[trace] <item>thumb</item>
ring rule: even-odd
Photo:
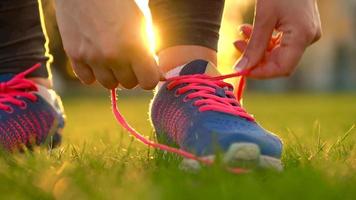
[[[160,81],[166,81],[167,80],[163,72],[160,72]]]
[[[253,67],[257,65],[263,58],[267,49],[270,40],[277,21],[277,18],[273,10],[268,2],[264,1],[257,1],[253,28],[251,37],[244,52],[242,56],[235,66],[235,70],[241,70],[248,67]]]
[[[141,47],[137,47],[135,54],[134,52],[131,58],[131,62],[132,68],[137,78],[138,82],[141,87],[142,88],[148,90],[152,89],[155,87],[162,77],[161,72],[160,72],[156,62],[152,55],[147,51],[147,49]]]

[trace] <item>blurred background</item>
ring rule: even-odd
[[[309,91],[314,92],[337,91],[356,91],[356,0],[323,0],[318,1],[322,24],[323,32],[323,36],[319,42],[308,48],[296,72],[292,77],[261,81],[249,80],[249,90],[282,92],[280,91]],[[238,26],[243,23],[252,23],[254,12],[254,0],[226,0],[224,16],[220,33],[219,52],[219,70],[223,73],[227,73],[232,72],[232,67],[235,61],[239,58],[240,54],[234,48],[233,43],[239,36]],[[46,20],[47,31],[50,39],[50,46],[51,52],[54,57],[52,68],[57,89],[62,92],[74,87],[82,87],[73,74],[69,62],[64,53],[55,18],[54,7],[52,1],[43,1]],[[153,27],[150,18],[149,11],[147,7],[147,0],[136,0],[148,20],[148,27],[142,29],[143,33],[147,33],[147,41],[150,45],[153,53],[155,42],[159,42],[159,38],[154,37],[154,30],[158,27]]]

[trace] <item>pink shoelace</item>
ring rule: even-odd
[[[177,89],[176,94],[179,95],[183,94],[189,91],[194,91],[185,97],[184,101],[195,98],[202,98],[196,101],[195,101],[193,105],[199,107],[199,112],[210,111],[216,111],[231,114],[237,116],[243,117],[251,121],[254,121],[254,118],[245,111],[240,105],[242,94],[243,89],[237,90],[238,99],[235,99],[234,95],[232,91],[234,86],[221,80],[226,76],[212,77],[202,74],[196,74],[194,75],[187,75],[174,77],[167,80],[171,82],[167,86],[167,90],[171,90],[175,87],[182,84],[187,84],[181,88]],[[244,88],[244,79],[238,84],[240,85],[241,83]],[[220,97],[218,93],[222,93]]]
[[[177,90],[177,95],[193,90],[194,91],[185,97],[188,99],[199,97],[203,97],[195,102],[195,106],[198,106],[201,112],[212,110],[231,114],[243,117],[254,122],[254,118],[250,115],[240,106],[245,84],[245,76],[249,73],[248,69],[243,71],[234,73],[215,77],[211,77],[206,75],[188,75],[170,78],[166,81],[170,81],[167,86],[167,89],[172,89],[176,86],[182,84],[188,84]],[[117,104],[117,100],[116,89],[111,90],[112,108],[115,117],[118,122],[123,127],[132,135],[137,139],[149,147],[151,147],[176,154],[189,159],[195,160],[206,165],[213,165],[213,160],[206,158],[197,156],[189,152],[163,144],[157,143],[148,139],[133,128],[125,119],[118,109]],[[234,96],[232,91],[224,90],[227,97],[221,97],[216,95],[216,91],[214,88],[226,88],[232,89],[232,85],[222,81],[222,80],[239,76],[240,78],[236,92],[237,99],[231,98]],[[250,171],[242,168],[228,168],[228,170],[234,173],[244,173]]]
[[[36,101],[37,100],[37,96],[30,92],[34,92],[38,90],[38,89],[34,82],[25,78],[25,76],[31,73],[35,70],[39,68],[42,64],[38,63],[33,66],[27,70],[14,76],[11,80],[5,82],[1,82],[0,85],[0,110],[3,110],[10,113],[13,112],[13,107],[12,109],[11,105],[18,106],[22,108],[26,108],[26,103],[22,100],[18,98],[21,97],[28,99],[32,101]]]

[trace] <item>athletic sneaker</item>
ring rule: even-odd
[[[0,146],[5,149],[10,151],[19,150],[23,150],[23,147],[31,148],[37,145],[42,145],[46,144],[52,148],[60,144],[61,140],[61,132],[64,126],[64,114],[62,105],[60,99],[54,91],[43,86],[36,84],[32,81],[25,78],[26,75],[37,69],[40,65],[39,64],[26,71],[17,75],[9,74],[0,74]]]
[[[230,166],[239,166],[253,163],[254,167],[274,168],[278,170],[282,170],[282,165],[280,160],[282,151],[282,141],[275,135],[262,128],[259,124],[255,122],[254,118],[243,109],[234,95],[232,85],[221,80],[211,78],[221,76],[213,64],[203,60],[196,60],[167,73],[167,77],[174,71],[180,70],[179,76],[169,78],[158,90],[153,100],[151,110],[151,119],[156,131],[157,137],[160,142],[171,145],[175,145],[184,150],[195,154],[201,157],[213,158],[217,153],[222,152],[223,154],[222,160]],[[191,160],[186,160],[182,163],[192,164]]]

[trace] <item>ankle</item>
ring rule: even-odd
[[[52,89],[53,88],[53,84],[51,80],[49,78],[45,78],[33,77],[34,78],[29,78],[29,80],[31,80],[35,82],[35,83],[43,86],[49,89]]]
[[[194,45],[181,45],[179,46],[170,47],[168,48],[163,50],[158,54],[159,60],[159,66],[164,73],[178,66],[180,66],[189,62],[197,59],[201,59],[209,61],[215,64],[216,66],[217,62],[217,53],[216,51],[206,47]]]

